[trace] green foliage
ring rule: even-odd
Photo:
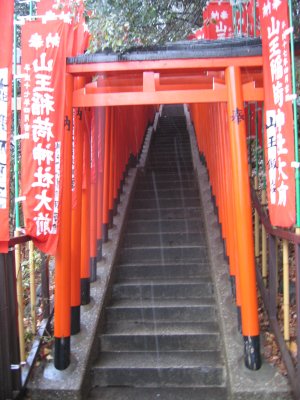
[[[90,51],[93,52],[99,49],[105,50],[105,49],[121,51],[131,47],[147,46],[164,43],[168,41],[182,40],[190,33],[200,27],[202,23],[202,10],[206,1],[202,0],[188,0],[182,1],[170,0],[88,0],[86,2],[87,17],[92,37]]]
[[[202,12],[207,0],[183,0],[183,1],[171,0],[86,0],[87,18],[92,36],[90,52],[94,52],[99,49],[104,50],[116,50],[121,51],[133,47],[146,46],[165,43],[169,41],[183,40],[190,33],[198,29],[202,24]],[[300,4],[299,0],[293,0],[293,9],[295,33],[295,37],[300,37]]]
[[[30,267],[29,254],[26,254],[21,264],[22,270],[23,287],[28,289],[30,285]],[[42,262],[42,256],[40,251],[36,250],[35,249],[33,255],[34,269],[37,274],[40,270]]]
[[[300,37],[300,20],[299,22],[300,16],[300,4],[299,0],[294,0],[292,1],[293,7],[293,19],[294,31],[295,37]]]

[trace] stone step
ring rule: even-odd
[[[174,247],[172,246],[195,245],[206,245],[206,238],[204,234],[196,233],[183,232],[177,233],[164,233],[156,232],[158,233],[146,234],[133,234],[127,233],[124,239],[123,244],[124,248],[133,247],[138,247],[157,246],[164,247],[162,246]]]
[[[190,161],[186,160],[160,160],[162,161],[155,160],[157,161],[152,160],[148,160],[147,167],[148,170],[156,170],[161,171],[161,170],[166,168],[170,169],[174,169],[175,168],[180,170],[187,169],[192,169],[194,164]]]
[[[184,143],[180,143],[172,141],[171,140],[168,144],[166,143],[164,144],[160,143],[160,144],[156,141],[156,143],[154,139],[152,143],[153,145],[149,152],[149,157],[155,157],[161,154],[162,154],[167,157],[166,158],[174,156],[177,156],[175,157],[186,155],[187,157],[191,157],[191,150],[190,143],[188,142]]]
[[[143,190],[176,189],[196,189],[196,184],[193,179],[186,180],[184,174],[182,177],[178,176],[174,176],[174,174],[168,178],[168,175],[165,174],[160,176],[156,175],[154,180],[151,175],[145,175],[143,180],[137,183],[136,190]]]
[[[131,214],[131,219],[128,221],[126,231],[128,233],[155,233],[159,232],[164,233],[186,232],[190,233],[197,232],[204,234],[205,230],[204,226],[204,222],[200,219],[191,218],[187,219],[179,218],[171,220],[169,219],[157,219],[151,218],[150,220],[142,219],[143,215],[137,216],[135,212]]]
[[[181,219],[185,220],[190,219],[195,219],[201,220],[202,212],[200,207],[191,207],[187,208],[181,207],[174,208],[164,208],[154,209],[156,208],[148,209],[131,209],[128,214],[129,221],[142,220],[177,220]]]
[[[199,197],[197,189],[181,189],[179,186],[178,188],[172,189],[164,189],[162,188],[155,191],[154,189],[150,190],[145,189],[143,190],[136,190],[134,196],[134,200],[145,199],[151,199],[156,198],[157,195],[160,199],[180,199],[184,196],[185,199],[193,198],[197,198],[198,202],[199,205],[200,203]]]
[[[129,279],[131,280],[144,278],[148,279],[150,278],[153,280],[173,278],[175,277],[179,279],[186,278],[192,278],[196,279],[199,278],[210,277],[211,273],[209,263],[205,263],[197,262],[199,263],[187,264],[189,263],[179,264],[170,264],[160,265],[150,264],[144,265],[139,263],[134,265],[135,264],[118,264],[116,271],[116,280]]]
[[[183,166],[178,165],[170,166],[166,166],[166,165],[158,167],[157,170],[161,173],[167,172],[168,173],[179,173],[177,172],[184,173],[190,173],[190,175],[193,171],[193,168],[192,163],[191,165]],[[150,166],[147,166],[147,171],[155,170],[156,169]]]
[[[167,149],[152,151],[149,154],[149,160],[163,160],[167,159],[174,160],[180,159],[185,160],[192,160],[191,153],[190,149],[185,150],[181,148],[170,151]]]
[[[171,386],[203,386],[201,385],[214,386],[224,384],[224,376],[218,352],[213,352],[204,351],[202,352],[177,352],[173,353],[165,352],[133,352],[107,353],[103,352],[100,360],[93,366],[92,375],[92,383],[102,386],[129,386],[156,387],[159,385],[166,387]]]
[[[149,160],[156,161],[168,160],[173,161],[178,161],[180,160],[186,162],[192,162],[191,150],[189,146],[189,144],[184,145],[185,149],[184,147],[183,149],[183,143],[178,146],[179,145],[174,146],[174,143],[169,143],[169,147],[168,152],[166,148],[167,143],[163,144],[162,143],[160,147],[158,143],[157,144],[157,148],[154,150],[149,152]]]
[[[219,350],[220,346],[220,333],[213,330],[209,330],[205,324],[190,324],[186,322],[185,324],[173,323],[171,325],[157,326],[154,331],[152,325],[150,328],[144,327],[138,329],[134,327],[121,332],[113,333],[107,332],[99,336],[101,352],[108,351],[173,351],[180,352],[178,351]]]
[[[161,263],[161,264],[174,262],[181,263],[186,261],[191,262],[196,261],[200,258],[204,261],[208,261],[208,252],[205,246],[183,246],[175,248],[169,247],[148,247],[144,249],[139,247],[135,248],[126,248],[121,251],[120,258],[120,263],[139,262],[146,262]]]
[[[160,151],[161,152],[153,152],[149,153],[148,160],[151,161],[163,161],[165,160],[176,161],[180,160],[185,162],[188,161],[192,161],[191,151],[182,152],[184,151],[176,152],[170,152],[168,151],[164,152]]]
[[[162,117],[159,121],[158,131],[154,133],[145,174],[139,177],[128,217],[127,227],[115,271],[116,280],[112,287],[111,300],[106,309],[104,330],[99,336],[100,355],[92,370],[92,385],[96,386],[92,391],[89,398],[105,400],[155,400],[206,400],[227,399],[224,361],[221,355],[222,348],[209,261],[201,203],[195,180],[189,138],[183,113],[181,118]],[[173,107],[163,107],[166,113],[173,112]],[[178,110],[184,111],[181,105]]]
[[[200,203],[199,198],[191,198],[186,197],[169,199],[161,198],[158,195],[156,198],[148,199],[150,198],[140,199],[134,199],[131,206],[131,210],[140,209],[165,209],[176,208],[185,207],[183,208],[190,207],[199,207]]]
[[[151,333],[155,335],[157,332],[162,330],[170,332],[175,331],[182,328],[182,326],[187,324],[194,329],[199,329],[201,333],[218,333],[218,324],[215,320],[211,320],[199,322],[183,321],[178,322],[176,321],[163,321],[165,322],[157,321],[153,321],[147,320],[127,321],[123,320],[117,321],[113,319],[109,319],[105,326],[106,330],[105,334],[123,335],[124,333],[129,334],[131,331],[132,335],[141,334],[147,332],[147,335]]]
[[[178,149],[181,147],[185,147],[190,150],[190,141],[186,134],[182,135],[182,136],[174,134],[175,133],[170,130],[164,135],[159,135],[154,137],[152,143],[151,150],[151,154],[156,149],[160,150],[161,146],[166,146],[166,145],[170,146],[170,150]]]
[[[151,183],[154,183],[162,181],[169,181],[174,182],[174,185],[178,185],[179,182],[195,182],[194,176],[189,172],[183,172],[182,170],[178,170],[174,172],[168,171],[156,171],[152,169],[147,169],[146,172],[140,180],[138,180],[137,184],[144,183],[148,183],[146,184],[151,185]],[[196,187],[193,187],[197,189],[197,185],[193,185]]]
[[[134,321],[134,328],[137,328],[137,323],[142,325],[147,322],[152,323],[154,330],[158,323],[173,322],[179,321],[184,322],[201,322],[216,321],[216,315],[215,304],[195,304],[191,301],[187,304],[182,304],[178,301],[172,303],[166,304],[166,302],[155,299],[146,299],[149,301],[137,300],[134,302],[119,302],[106,308],[108,323],[116,321],[118,322],[118,329],[120,321],[124,321],[125,325],[130,321]],[[105,329],[110,332],[111,331],[108,325]],[[215,328],[217,331],[217,326],[215,323]]]
[[[125,283],[117,283],[113,285],[113,299],[162,299],[178,299],[183,298],[187,299],[211,296],[213,292],[213,286],[211,282],[196,282],[194,278],[187,279],[181,280],[167,280],[160,282],[144,280],[145,281],[135,282],[129,281]]]
[[[98,387],[93,388],[89,395],[88,399],[93,400],[168,400],[227,400],[227,391],[225,385],[219,386],[204,386],[206,385],[195,387],[158,387],[154,388],[140,387],[120,387],[117,384],[116,387]]]

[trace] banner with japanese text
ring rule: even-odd
[[[258,3],[253,0],[246,4],[246,19],[247,29],[246,31],[247,35],[252,37],[254,36],[259,37],[260,35],[259,13],[259,8]],[[256,4],[256,9],[255,11],[254,4]]]
[[[265,148],[268,202],[271,223],[275,226],[290,227],[295,223],[295,172],[293,167],[294,151],[293,117],[292,104],[291,73],[289,38],[290,33],[287,2],[278,0],[274,1],[260,0],[259,5],[263,52],[263,66],[265,97],[264,115],[265,119],[265,137],[264,144]]]
[[[36,3],[36,14],[38,15],[42,15],[46,13],[47,12],[56,10],[58,7],[57,1],[53,0],[40,0],[40,1]],[[54,9],[53,7],[54,5]]]
[[[204,29],[204,37],[207,39],[221,39],[233,36],[233,31],[232,7],[229,1],[210,1],[207,5],[203,13]]]
[[[38,21],[33,21],[25,24],[22,28],[22,104],[21,130],[22,138],[22,163],[21,180],[22,196],[24,196],[23,209],[26,234],[32,236],[37,247],[46,253],[55,254],[58,237],[61,188],[63,184],[62,158],[64,123],[65,88],[64,82],[66,67],[66,51],[67,25],[61,21],[53,21],[43,24]]]
[[[14,1],[0,0],[0,22],[2,39],[0,49],[0,227],[0,253],[8,252],[9,228],[9,202],[10,190],[9,186],[10,170],[10,143],[11,121],[11,109],[12,87],[12,68],[13,46],[13,25]]]
[[[57,17],[57,18],[65,21],[69,26],[68,45],[67,56],[75,56],[84,52],[88,47],[90,35],[88,31],[87,24],[85,23],[84,12],[84,0],[78,0],[76,3],[72,0],[40,0],[40,2],[36,4],[37,15],[43,15],[48,16],[49,22]],[[44,23],[48,19],[44,18]]]

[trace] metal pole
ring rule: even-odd
[[[233,8],[233,15],[234,31],[234,36],[238,35],[237,34],[237,28],[236,13],[236,6],[234,3]]]
[[[289,299],[290,295],[289,290],[289,253],[288,242],[287,240],[283,240],[283,303],[284,325],[284,339],[288,346],[289,344],[290,337],[289,324],[289,314],[290,304]]]
[[[33,13],[33,7],[32,0],[30,0],[29,6],[30,10],[30,17],[32,17]]]
[[[257,21],[255,20],[257,20],[256,11],[256,0],[253,1],[254,5],[253,15],[254,13],[253,17],[254,21],[254,32],[253,30],[254,34],[254,37],[256,37],[256,25]]]
[[[14,137],[18,136],[18,125],[17,104],[17,77],[16,79],[17,71],[17,34],[16,27],[17,29],[16,20],[16,15],[14,15],[14,63],[13,67],[14,75],[13,84],[14,118],[13,123],[14,121]],[[14,181],[15,193],[15,199],[19,197],[19,175],[18,152],[18,142],[19,141],[15,140],[14,147],[14,175],[15,183]],[[20,226],[20,220],[19,207],[18,202],[15,201],[15,226],[17,230]]]
[[[292,82],[292,92],[295,97],[293,101],[294,125],[294,135],[295,157],[295,161],[297,165],[295,170],[296,198],[296,226],[300,228],[300,178],[299,157],[299,145],[298,132],[297,117],[296,84],[295,61],[294,38],[294,34],[292,29],[290,33],[291,62]],[[292,0],[289,0],[289,12],[290,26],[293,27],[292,2]]]
[[[239,7],[240,17],[239,21],[240,27],[240,36],[242,36],[242,24],[243,14],[242,16],[243,11],[243,7],[241,2],[240,1]]]
[[[35,276],[35,272],[34,251],[34,245],[32,241],[30,241],[29,244],[29,255],[30,275],[30,301],[31,305],[32,331],[34,334],[36,330],[36,295]]]

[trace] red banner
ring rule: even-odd
[[[253,37],[254,35],[254,30],[256,27],[256,36],[258,37],[260,36],[259,23],[259,8],[257,2],[256,3],[256,20],[255,22],[254,13],[254,0],[251,0],[246,6],[246,24],[248,19],[248,27],[246,31],[248,35],[249,36]]]
[[[10,190],[9,186],[10,170],[10,140],[11,118],[11,107],[12,89],[11,85],[12,79],[13,33],[13,23],[14,1],[0,0],[0,24],[2,37],[0,49],[0,227],[0,253],[8,252],[9,228],[9,196]]]
[[[22,171],[21,178],[22,194],[25,198],[23,209],[26,233],[33,237],[36,246],[46,253],[55,254],[58,236],[61,187],[63,175],[61,159],[62,159],[64,124],[69,122],[64,120],[65,87],[61,84],[64,80],[66,67],[66,39],[67,25],[60,21],[54,21],[43,24],[35,20],[24,25],[22,29],[22,109],[21,132],[23,136],[22,143]]]
[[[220,39],[230,37],[232,37],[233,33],[232,8],[229,1],[213,1],[208,3],[206,8],[203,13],[204,27],[205,38],[210,39]]]
[[[74,0],[41,0],[37,5],[37,15],[43,15],[48,16],[50,21],[53,20],[53,16],[65,21],[70,25],[70,30],[68,38],[68,45],[67,56],[75,56],[84,52],[88,47],[90,35],[87,28],[84,17],[84,4],[83,0],[77,1],[75,5]],[[48,18],[44,18],[45,23]]]
[[[272,226],[291,227],[295,222],[295,182],[293,165],[294,155],[294,145],[292,99],[289,36],[288,7],[286,1],[269,2],[260,0],[259,4],[263,51],[263,64],[265,96],[265,145],[269,213]]]
[[[42,15],[49,11],[53,11],[56,10],[51,7],[58,5],[56,4],[58,3],[54,0],[40,0],[40,1],[36,3],[36,11],[37,15]]]

